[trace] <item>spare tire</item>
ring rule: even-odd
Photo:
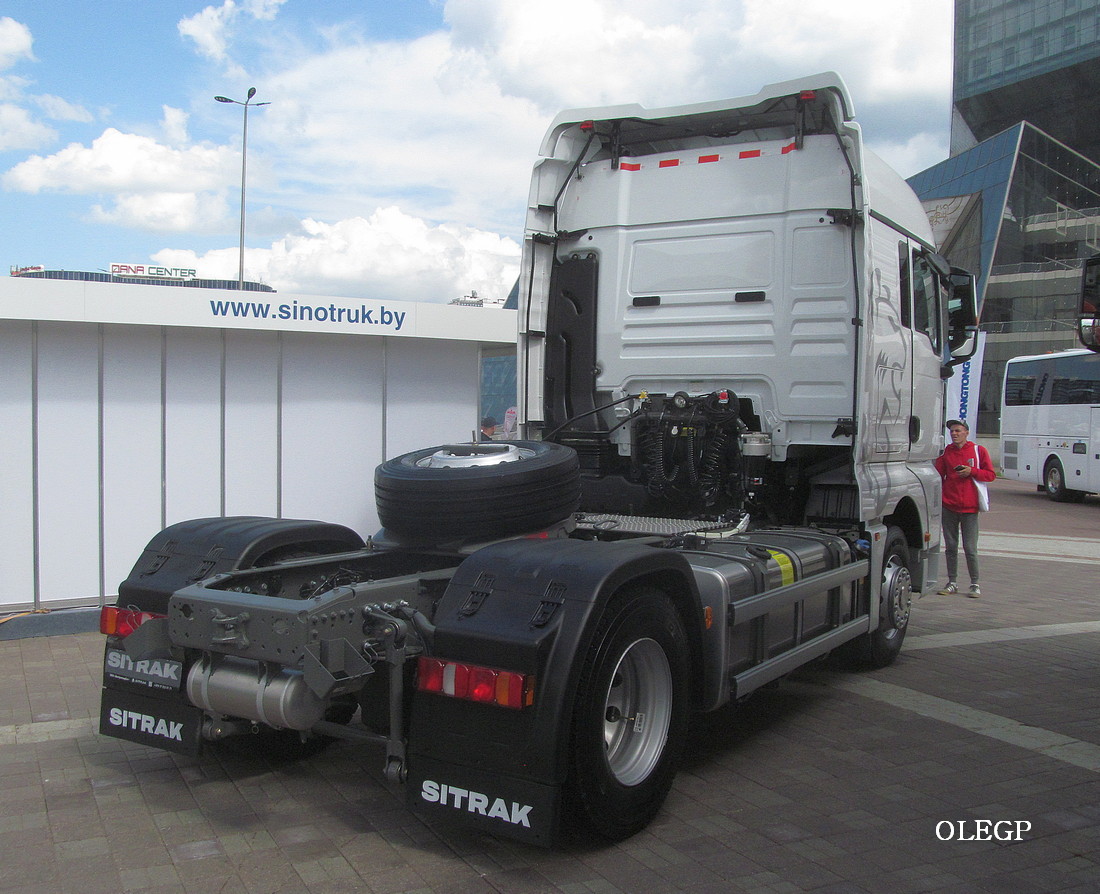
[[[578,509],[580,496],[579,459],[573,449],[554,443],[535,441],[506,441],[446,445],[423,449],[388,460],[375,469],[375,493],[379,519],[388,533],[403,538],[422,540],[486,539],[533,531],[567,519]]]

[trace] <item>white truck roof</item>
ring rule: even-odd
[[[628,104],[565,110],[557,115],[545,135],[540,154],[547,157],[554,156],[557,141],[562,132],[580,123],[591,120],[606,121],[661,122],[666,129],[676,119],[710,119],[714,125],[724,118],[734,125],[741,114],[750,110],[766,110],[769,103],[776,103],[804,91],[832,92],[836,99],[841,121],[850,121],[854,116],[854,108],[848,89],[840,75],[832,71],[820,73],[765,86],[756,95],[653,109],[649,109],[637,104]]]

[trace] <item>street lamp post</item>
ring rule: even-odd
[[[250,87],[247,92],[246,100],[242,102],[220,95],[213,97],[217,102],[241,105],[243,110],[242,162],[241,185],[241,200],[239,246],[239,266],[238,291],[243,290],[244,274],[245,216],[246,175],[247,153],[248,110],[251,105],[255,107],[267,105],[271,102],[251,102],[257,91],[255,87]]]

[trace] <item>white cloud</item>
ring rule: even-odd
[[[857,111],[861,102],[905,102],[921,96],[949,94],[952,70],[951,39],[953,4],[948,0],[923,0],[919,2],[884,2],[880,0],[847,0],[843,4],[830,0],[746,0],[744,27],[738,31],[739,48],[753,59],[770,60],[796,74],[832,68],[844,75],[856,97]]]
[[[25,109],[10,103],[0,103],[0,150],[24,150],[37,148],[47,144],[58,136],[55,130],[37,121],[33,120]]]
[[[906,177],[923,170],[945,159],[948,153],[946,139],[946,130],[941,133],[920,132],[903,141],[882,141],[868,140],[868,146],[893,168]]]
[[[243,7],[246,13],[258,21],[269,21],[274,20],[279,10],[287,0],[245,0]]]
[[[467,65],[484,67],[508,94],[534,99],[545,108],[638,101],[653,106],[756,93],[763,84],[835,68],[864,102],[895,101],[933,94],[942,95],[950,87],[952,0],[850,0],[840,3],[830,0],[680,0],[675,4],[626,0],[560,0],[551,17],[537,4],[497,0],[447,0],[445,14],[456,48]]]
[[[281,291],[331,295],[350,295],[394,300],[444,302],[474,290],[484,297],[506,297],[518,273],[519,247],[514,241],[489,232],[451,224],[433,225],[393,207],[377,210],[367,218],[357,217],[330,224],[308,219],[302,222],[302,232],[279,239],[267,249],[246,249],[246,278],[266,282]],[[201,255],[189,251],[165,250],[154,255],[152,259],[164,265],[196,267],[203,277],[234,278],[238,271],[238,250],[218,249]]]
[[[435,34],[409,42],[342,46],[308,58],[267,80],[263,96],[273,99],[249,129],[250,147],[261,147],[314,203],[311,216],[332,220],[365,213],[394,201],[414,215],[516,232],[522,227],[522,200],[546,118],[529,99],[503,95],[498,86],[478,72],[453,66],[455,59],[445,34]]]
[[[208,6],[192,17],[180,20],[177,26],[180,34],[194,41],[199,52],[204,55],[216,60],[225,59],[228,41],[227,32],[228,27],[238,14],[238,8],[234,0],[226,0],[221,7]]]
[[[25,106],[25,91],[29,82],[24,78],[12,75],[0,76],[0,151],[34,149],[47,144],[57,138],[57,132],[32,116]],[[35,61],[32,49],[33,39],[29,28],[9,17],[0,17],[0,71],[7,70],[22,61]],[[49,100],[53,97],[41,97],[40,100]]]
[[[169,145],[184,146],[189,142],[187,127],[189,119],[189,114],[180,109],[164,105],[162,105],[163,115],[161,127],[165,140]]]
[[[11,189],[33,193],[48,190],[82,193],[119,192],[163,192],[166,186],[178,186],[198,191],[214,189],[227,182],[228,173],[238,161],[226,147],[194,146],[180,150],[165,147],[148,137],[120,132],[113,128],[109,128],[88,147],[75,143],[50,156],[32,156],[9,170],[4,176],[4,185]]]
[[[154,192],[143,194],[120,194],[115,196],[113,207],[107,208],[97,204],[92,207],[90,218],[94,222],[158,232],[190,233],[209,233],[222,231],[231,211],[223,194],[184,192]]]
[[[510,2],[506,0],[449,0],[444,10],[461,66],[473,68],[483,67],[505,92],[534,100],[550,112],[565,104],[589,106],[665,96],[667,91],[682,91],[686,84],[696,79],[705,60],[695,51],[699,33],[693,22],[693,13],[714,11],[718,28],[726,17],[719,5],[689,0],[675,4],[636,3],[629,0],[558,0],[551,16],[541,4]]]
[[[0,70],[6,70],[22,60],[34,60],[32,49],[33,39],[29,28],[9,17],[0,17]]]
[[[40,107],[47,117],[60,121],[92,122],[92,115],[83,107],[56,96],[44,94],[30,97],[34,103]]]
[[[209,6],[193,16],[180,20],[176,25],[181,36],[192,39],[201,55],[220,61],[226,60],[230,42],[233,36],[233,26],[242,14],[256,21],[273,21],[285,0],[244,0],[239,4],[231,0],[225,0],[220,7]]]

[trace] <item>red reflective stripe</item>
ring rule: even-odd
[[[761,157],[761,150],[746,150],[739,153],[739,158],[743,159]]]
[[[675,167],[679,165],[679,159],[667,159],[659,162],[659,167],[662,168],[671,167]]]
[[[797,149],[796,144],[793,142],[785,146],[781,150],[782,154],[786,154]]]
[[[702,164],[705,163],[711,163],[719,161],[720,156],[716,154],[712,155],[700,156],[698,159],[698,163]]]
[[[641,163],[633,163],[621,162],[619,167],[623,170],[630,171],[637,171],[641,169]]]

